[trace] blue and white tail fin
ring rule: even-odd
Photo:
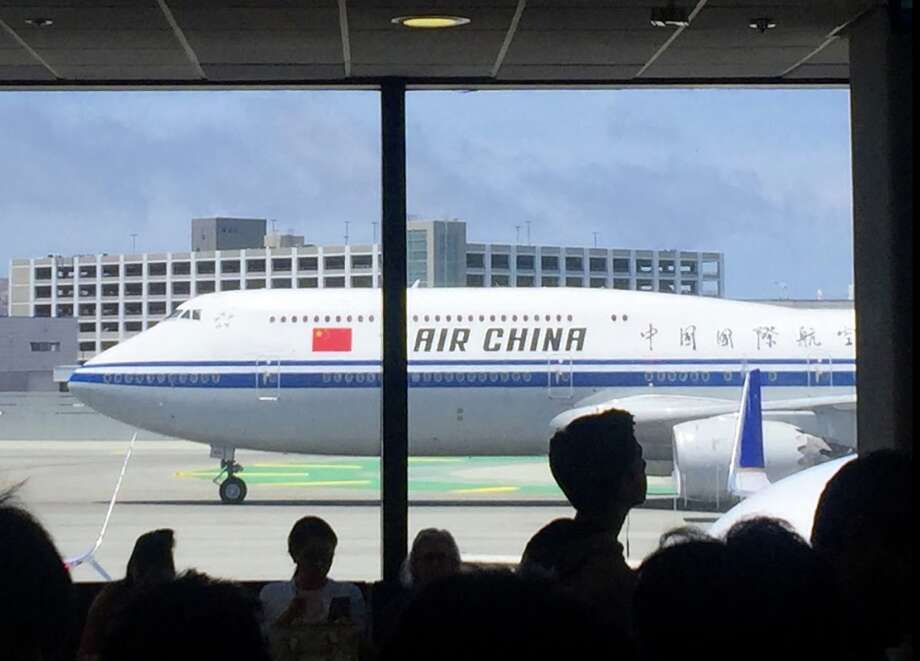
[[[101,546],[126,472],[135,444],[137,433],[135,433],[130,441],[116,485],[113,493],[100,531],[96,541],[92,548],[80,556],[65,559],[64,564],[70,570],[82,564],[89,564],[107,581],[112,581],[111,577],[95,558],[95,554]]]
[[[733,446],[732,461],[729,469],[728,490],[733,496],[746,497],[771,484],[766,474],[763,435],[763,420],[761,402],[761,371],[756,369],[747,374],[744,385]]]

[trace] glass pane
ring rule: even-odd
[[[167,525],[176,530],[176,564],[235,579],[287,580],[294,571],[286,540],[294,521],[307,514],[323,517],[335,529],[339,540],[331,575],[339,579],[374,580],[380,575],[379,503],[380,333],[379,251],[380,185],[379,95],[371,92],[10,92],[1,93],[0,218],[28,224],[28,232],[5,232],[0,242],[0,308],[17,319],[0,319],[0,482],[27,480],[20,499],[46,524],[65,557],[79,555],[94,545],[132,433],[139,436],[98,560],[116,579],[121,577],[138,534]],[[215,478],[226,484],[221,462],[247,485],[245,506],[221,505]],[[101,580],[88,564],[73,570],[76,581]],[[7,338],[16,337],[20,362],[8,368]],[[35,323],[21,335],[8,332],[11,321]],[[65,378],[83,363],[69,389]]]
[[[710,520],[732,500],[726,491],[733,427],[720,428],[738,407],[742,383],[754,364],[763,368],[765,402],[853,395],[853,303],[847,299],[852,270],[848,96],[847,91],[636,90],[632,91],[536,91],[412,92],[408,101],[409,251],[424,255],[427,272],[438,271],[439,230],[455,232],[464,289],[426,290],[450,285],[429,280],[410,292],[410,499],[461,503],[464,507],[411,507],[410,533],[429,526],[451,530],[466,558],[517,562],[528,539],[547,521],[573,513],[550,473],[546,454],[554,426],[586,410],[619,406],[642,415],[635,432],[645,455],[649,485],[646,504],[634,510],[621,536],[633,563],[655,548],[660,533],[689,521]],[[855,445],[855,414],[849,413],[831,422],[834,431],[812,424],[809,432],[834,449],[818,458],[788,444],[792,421],[772,419],[765,431],[772,480],[846,451]],[[727,419],[690,412],[673,419],[674,396],[725,408]],[[756,306],[721,299],[760,300]],[[773,306],[778,293],[788,308]]]

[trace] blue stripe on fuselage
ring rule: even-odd
[[[745,372],[733,370],[695,371],[664,370],[632,371],[563,371],[552,374],[544,371],[466,371],[409,372],[409,388],[541,387],[592,387],[603,388],[626,387],[739,387],[743,385]],[[277,373],[251,372],[187,372],[139,373],[115,371],[102,373],[78,370],[70,377],[72,383],[92,383],[117,386],[204,388],[380,388],[380,372],[280,372],[280,387]],[[806,371],[777,371],[764,371],[763,387],[853,387],[857,381],[854,371],[823,372],[819,375]]]

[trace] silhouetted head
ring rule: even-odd
[[[420,531],[414,540],[405,565],[404,583],[411,586],[422,587],[432,582],[458,573],[461,568],[461,558],[459,549],[455,540],[449,531],[440,529],[429,528]]]
[[[72,611],[72,583],[67,569],[50,536],[32,515],[11,503],[12,492],[0,493],[0,656],[16,661],[35,660],[47,661],[63,658],[75,641],[71,640]]]
[[[602,413],[578,418],[553,436],[550,442],[549,461],[553,476],[572,506],[581,514],[605,514],[613,510],[632,507],[645,501],[647,487],[642,449],[635,439],[633,416],[625,411],[613,409]]]
[[[897,645],[902,635],[912,623],[913,531],[912,457],[906,453],[885,450],[860,457],[844,465],[828,483],[817,505],[812,532],[812,543],[815,549],[833,568],[852,619],[859,624],[868,645],[876,650]]]
[[[102,644],[101,661],[160,661],[164,659],[195,659],[221,661],[228,659],[243,659],[255,661],[267,661],[269,657],[265,648],[258,619],[259,601],[234,583],[212,579],[201,573],[189,571],[168,582],[149,586],[137,592],[123,611],[116,618],[107,638]]]
[[[319,517],[307,516],[297,520],[288,536],[288,552],[297,566],[295,581],[301,589],[317,589],[322,586],[331,568],[337,543],[337,536],[329,524]]]
[[[173,556],[174,540],[174,532],[170,529],[159,529],[143,534],[137,539],[127,565],[126,576],[126,582],[133,585],[161,582],[173,579],[176,573]]]
[[[720,621],[729,605],[732,595],[727,573],[727,548],[724,543],[692,529],[679,529],[663,535],[660,548],[645,559],[639,569],[633,604],[634,631],[642,658],[654,661],[679,658],[708,659],[720,658],[720,648],[724,650],[726,658],[734,658],[738,650],[724,649],[723,644],[727,641],[726,630]]]
[[[738,522],[726,534],[728,576],[733,596],[729,602],[732,606],[731,624],[740,643],[754,646],[756,654],[753,658],[767,659],[784,658],[835,658],[840,637],[827,635],[840,623],[838,595],[830,568],[790,525],[780,520],[761,517]]]
[[[482,661],[515,658],[598,658],[629,659],[631,650],[627,639],[613,631],[600,629],[591,611],[558,591],[551,583],[527,580],[505,571],[482,571],[454,575],[427,587],[409,605],[394,636],[385,647],[382,658],[388,660],[431,658],[447,661],[476,659]]]

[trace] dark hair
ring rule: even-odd
[[[606,505],[617,491],[635,457],[638,446],[635,441],[633,416],[627,412],[616,408],[604,412],[575,419],[566,428],[555,433],[550,442],[549,459],[551,472],[558,485],[574,508],[578,511],[588,511]]]
[[[510,653],[515,658],[607,658],[630,659],[629,640],[614,630],[603,630],[589,608],[563,594],[552,583],[524,579],[508,571],[486,570],[455,575],[425,588],[408,606],[395,633],[383,650],[382,661],[435,657],[441,661],[507,659]]]
[[[839,551],[853,541],[848,537],[855,535],[890,549],[912,549],[913,513],[912,482],[913,470],[911,455],[896,450],[880,450],[858,458],[844,465],[827,484],[818,502],[811,534],[812,545],[820,551]]]
[[[131,555],[128,561],[125,582],[131,585],[137,578],[142,580],[147,576],[153,574],[175,575],[175,568],[173,556],[174,540],[174,532],[170,529],[159,529],[141,535],[136,541]]]
[[[731,587],[726,571],[728,550],[725,544],[697,533],[687,534],[682,530],[666,534],[662,540],[662,546],[644,560],[637,573],[637,583],[633,598],[633,624],[641,655],[644,659],[702,658],[718,658],[718,650],[724,645],[726,633],[724,626],[716,626],[713,614],[722,613],[728,607]],[[738,653],[738,649],[731,649],[732,654]]]
[[[724,542],[688,529],[673,530],[662,538],[663,546],[641,564],[634,599],[634,623],[643,658],[655,660],[683,657],[733,660],[743,653],[745,660],[764,661],[785,658],[837,658],[839,638],[826,635],[839,625],[838,601],[830,572],[810,546],[782,520],[758,518],[742,521],[730,529]],[[663,613],[674,613],[674,617],[662,617]]]
[[[812,542],[817,553],[834,567],[843,603],[854,625],[850,626],[850,646],[867,658],[882,656],[885,648],[898,646],[913,626],[911,616],[913,598],[913,468],[911,455],[902,451],[880,450],[860,457],[844,465],[827,484],[816,509],[812,533]]]
[[[4,654],[13,659],[39,657],[46,660],[67,658],[76,642],[72,637],[73,590],[70,576],[49,534],[35,518],[25,510],[10,504],[13,495],[11,490],[0,494],[0,587],[2,594],[0,601],[0,637]]]
[[[189,571],[172,581],[158,584],[138,591],[126,607],[116,618],[107,638],[103,643],[100,657],[101,661],[159,661],[163,659],[245,659],[249,661],[267,661],[268,657],[258,620],[259,602],[237,584],[210,578],[205,574]]]
[[[305,516],[297,521],[292,528],[288,537],[288,550],[291,556],[296,558],[295,550],[303,546],[307,540],[314,538],[319,538],[329,543],[334,548],[337,544],[337,537],[333,529],[327,522],[320,518],[315,516]]]
[[[836,658],[840,640],[827,637],[826,633],[838,625],[840,620],[838,595],[831,570],[801,536],[785,521],[762,517],[737,522],[726,534],[729,575],[736,591],[732,618],[733,626],[740,641],[757,641],[757,659],[789,658]],[[781,631],[782,635],[763,635]]]

